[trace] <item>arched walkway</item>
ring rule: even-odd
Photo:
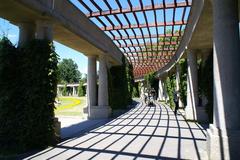
[[[172,110],[167,106],[163,104],[157,104],[153,107],[150,107],[140,102],[135,108],[104,125],[85,134],[65,141],[57,145],[56,147],[47,149],[32,156],[25,159],[102,159],[106,160],[111,159],[157,159],[161,158],[174,159],[207,159],[206,146],[206,132],[200,124],[192,122],[186,122],[183,117],[180,115],[175,116]]]

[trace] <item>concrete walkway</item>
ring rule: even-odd
[[[91,120],[83,119],[78,117],[64,116],[59,116],[58,119],[61,123],[61,138],[63,139],[67,139],[75,137],[86,132],[88,132],[93,129],[101,126],[105,124],[110,121],[109,119],[105,119]]]
[[[207,159],[206,150],[206,134],[204,129],[198,124],[191,122],[185,122],[184,118],[180,115],[176,117],[171,109],[166,106],[157,104],[155,107],[149,107],[140,103],[133,109],[121,116],[96,129],[89,131],[87,134],[69,139],[59,144],[53,148],[49,148],[25,159],[40,159],[38,160],[47,159],[69,159],[84,160],[88,159],[99,160],[105,160],[116,159],[120,160],[141,159]]]

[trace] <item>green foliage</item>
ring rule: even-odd
[[[86,92],[85,86],[83,86],[84,82],[82,81],[79,82],[78,91],[78,96],[81,97],[81,96],[85,96]]]
[[[34,40],[29,43],[22,49],[23,53],[23,63],[21,68],[25,73],[22,78],[23,82],[22,83],[24,87],[22,91],[23,91],[23,98],[25,99],[25,103],[22,107],[26,109],[25,117],[24,120],[26,125],[22,133],[23,139],[22,143],[26,145],[26,148],[33,148],[44,147],[48,145],[53,144],[54,140],[54,124],[53,120],[54,116],[54,104],[56,95],[57,85],[57,68],[58,58],[52,43],[46,40]]]
[[[209,118],[209,122],[212,123],[213,121],[213,54],[209,55],[206,61],[202,63],[202,65],[200,74],[201,80],[199,86],[201,94],[202,94],[207,97],[208,102],[206,106],[206,110],[208,114]]]
[[[139,88],[139,83],[135,82],[133,86],[132,98],[133,97],[140,97]]]
[[[154,83],[155,77],[155,73],[151,72],[153,73],[150,73],[144,76],[145,84],[147,88],[152,88]]]
[[[62,90],[62,94],[63,96],[67,96],[67,92],[68,94],[67,89],[67,84],[64,84],[64,86]]]
[[[58,65],[58,79],[59,83],[78,83],[81,78],[81,73],[79,72],[77,64],[71,59],[63,59]]]
[[[168,79],[165,80],[166,90],[167,88],[167,93],[169,97],[169,104],[172,109],[175,107],[174,102],[174,93],[176,85],[176,79],[175,75],[172,75],[166,78]]]
[[[159,90],[158,82],[159,82],[157,78],[156,80],[156,74],[152,72],[153,73],[150,73],[144,76],[145,86],[145,87],[150,88],[154,88],[154,90],[155,90],[157,95],[156,96],[158,95],[158,88]]]
[[[122,62],[123,64],[120,66],[112,66],[108,72],[109,91],[109,103],[113,110],[114,109],[126,109],[127,106],[130,102],[129,97],[131,97],[131,95],[129,89],[129,84],[131,84],[132,83],[128,81],[132,78],[127,77],[129,76],[126,68],[127,68],[125,60],[125,58],[123,55]]]
[[[19,89],[21,84],[17,79],[21,72],[18,68],[20,66],[19,63],[18,51],[11,43],[8,39],[4,37],[0,41],[0,87],[1,85],[0,94],[0,150],[0,154],[9,154],[13,152],[18,152],[21,148],[21,142],[18,130],[20,130],[22,126],[19,120],[20,116],[23,111],[21,111],[21,105],[19,104],[20,100],[17,96],[22,93]]]
[[[0,43],[0,53],[1,57],[0,60],[1,64],[0,68],[0,82],[1,86],[0,99],[0,119],[1,123],[0,128],[0,150],[12,152],[22,152],[30,149],[46,147],[47,146],[55,143],[54,122],[54,103],[56,95],[57,85],[57,64],[58,58],[53,46],[49,41],[43,40],[33,40],[21,49],[14,48],[10,43],[3,39]],[[6,81],[7,75],[9,75],[8,82]]]
[[[133,66],[132,65],[128,65],[127,67],[126,65],[126,73],[128,85],[128,103],[132,103],[132,96],[134,85],[134,81],[133,70]]]
[[[187,104],[187,99],[186,101],[187,97],[187,61],[186,59],[182,59],[179,61],[180,71],[180,85],[179,83],[180,91],[179,89],[180,93],[180,95],[181,103],[182,101],[185,107]]]

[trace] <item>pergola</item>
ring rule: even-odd
[[[134,77],[138,78],[142,77],[146,74],[157,71],[166,65],[171,60],[177,49],[186,26],[190,9],[193,0],[146,0],[148,1],[140,0],[78,0],[79,3],[74,3],[82,12],[113,40],[116,45],[128,59],[129,63],[133,65],[134,73]]]

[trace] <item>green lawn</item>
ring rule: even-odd
[[[57,98],[58,104],[56,104],[55,115],[58,116],[76,116],[83,117],[83,108],[86,107],[86,97],[59,97]]]

